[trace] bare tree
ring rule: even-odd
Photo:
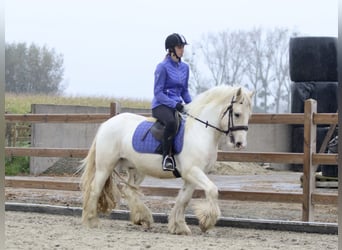
[[[289,35],[289,31],[286,29],[276,29],[271,32],[272,36],[273,42],[276,48],[271,58],[272,66],[273,64],[274,80],[273,86],[274,90],[270,91],[274,98],[275,108],[275,112],[279,113],[282,106],[282,100],[286,105],[285,111],[289,112],[290,110],[291,99],[290,88],[289,65],[289,52],[288,48],[290,36]]]
[[[259,84],[258,86],[254,86],[257,93],[257,97],[258,97],[260,101],[258,104],[259,108],[264,112],[266,112],[273,106],[269,99],[271,93],[269,88],[269,84],[274,80],[274,75],[272,69],[273,66],[272,61],[272,57],[276,49],[276,45],[273,38],[272,33],[268,33],[264,34],[263,30],[260,28],[257,29],[253,29],[249,34],[249,44],[251,47],[251,53],[248,57],[249,61],[249,67],[253,69],[248,72],[247,70],[247,76],[251,71],[252,73],[250,77],[249,75],[249,79],[253,78],[255,84]]]
[[[245,42],[246,33],[242,31],[230,32],[227,30],[216,34],[210,33],[202,38],[202,41],[200,42],[198,47],[203,58],[205,64],[212,80],[214,86],[224,84],[229,85],[233,85],[242,81],[244,71],[246,66],[246,62],[244,56],[244,52],[246,47]]]
[[[261,112],[268,112],[272,110],[279,112],[284,104],[287,106],[283,110],[289,110],[290,102],[288,52],[289,33],[287,29],[283,29],[277,28],[273,30],[266,31],[260,28],[256,28],[248,32],[240,31],[232,31],[226,30],[217,34],[209,33],[193,48],[192,56],[188,60],[196,85],[196,90],[204,90],[210,86],[206,85],[203,87],[205,76],[209,74],[209,80],[206,82],[211,82],[211,87],[222,84],[231,85],[237,84],[244,85],[256,91],[256,98],[254,98],[254,106]]]
[[[204,68],[204,66],[199,66],[200,59],[197,54],[192,51],[196,51],[196,49],[192,49],[194,50],[189,52],[187,49],[185,56],[184,57],[184,61],[185,61],[189,64],[190,68],[190,73],[191,75],[189,81],[189,86],[192,92],[196,94],[196,93],[200,93],[210,88],[210,80],[206,79],[204,76],[203,71],[199,68]],[[193,44],[192,48],[196,48],[196,44]]]
[[[261,53],[261,31],[260,29],[258,30],[254,30],[248,33],[248,42],[247,42],[249,49],[249,53],[246,54],[246,57],[248,66],[245,72],[245,74],[248,79],[250,84],[254,90],[256,94],[254,100],[253,98],[254,103],[254,107],[258,107],[258,99],[260,96],[261,86],[260,75]]]

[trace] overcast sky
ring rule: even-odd
[[[190,44],[199,41],[203,34],[225,30],[250,30],[254,27],[271,28],[275,27],[288,28],[309,36],[338,36],[338,0],[194,0],[126,0],[122,1],[116,0],[7,0],[5,12],[5,38],[7,43],[18,42],[35,43],[42,46],[53,48],[64,56],[65,78],[67,84],[66,95],[73,95],[121,97],[151,99],[153,95],[153,76],[156,65],[162,60],[165,54],[164,43],[166,36],[174,32],[182,33]]]

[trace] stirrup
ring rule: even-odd
[[[174,171],[175,169],[175,165],[173,157],[172,157],[168,155],[164,157],[162,165],[164,171]]]

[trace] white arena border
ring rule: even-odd
[[[271,220],[224,217],[220,217],[216,225],[218,227],[233,227],[251,229],[286,231],[309,233],[328,234],[338,234],[338,223],[332,223],[309,222],[295,221]],[[59,206],[43,204],[21,203],[5,202],[5,211],[30,212],[47,214],[71,216],[81,216],[82,208],[78,207]],[[129,211],[123,210],[114,210],[108,215],[100,217],[103,218],[117,220],[129,220]],[[165,213],[153,213],[154,223],[167,223],[168,219],[168,215]],[[186,222],[191,225],[198,225],[198,221],[196,217],[192,215],[186,215]]]

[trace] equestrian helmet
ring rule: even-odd
[[[165,50],[173,50],[175,46],[187,45],[188,44],[184,36],[180,34],[176,33],[173,33],[166,38],[165,43]]]

